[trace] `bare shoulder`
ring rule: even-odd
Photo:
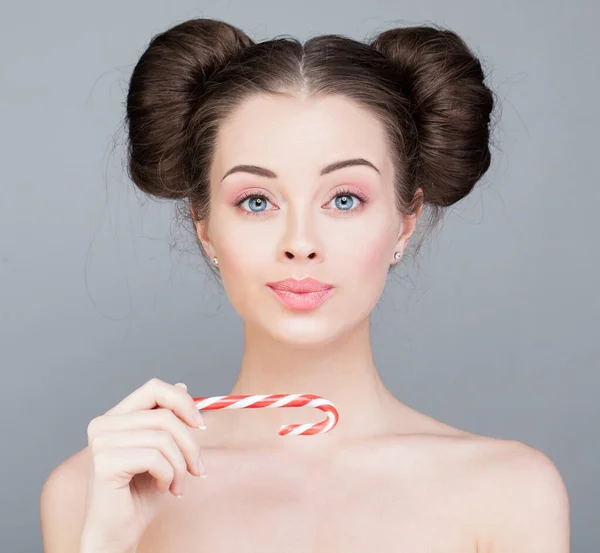
[[[89,449],[87,446],[66,459],[53,469],[46,479],[42,488],[42,492],[50,496],[49,492],[58,497],[65,497],[73,493],[73,488],[77,491],[81,491],[80,484],[87,484],[88,472],[90,465]],[[62,489],[63,487],[68,489]]]
[[[497,439],[473,435],[467,439],[471,453],[468,465],[469,472],[468,479],[475,491],[478,521],[484,533],[482,540],[488,548],[482,550],[497,553],[542,553],[568,553],[570,541],[569,518],[569,500],[566,487],[559,471],[551,459],[543,452],[520,441]]]
[[[86,500],[89,463],[89,451],[86,447],[65,460],[52,470],[43,484],[40,497],[40,519],[44,553],[63,553],[78,552],[80,536],[84,521]]]
[[[414,467],[418,468],[416,481],[424,486],[431,481],[442,483],[443,496],[451,500],[451,505],[459,505],[468,520],[480,553],[566,553],[570,552],[569,501],[566,487],[559,471],[547,454],[520,441],[499,439],[471,433],[443,425],[438,425],[422,434],[399,438],[394,448],[402,448],[402,455],[395,454],[394,458],[408,459],[410,474],[415,474]]]

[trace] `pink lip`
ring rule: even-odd
[[[271,289],[282,304],[290,308],[298,310],[308,310],[316,308],[326,301],[333,292],[333,286],[310,278],[299,280],[289,278],[281,281],[267,283],[267,286]]]
[[[298,294],[305,293],[309,293],[323,291],[332,288],[332,285],[310,278],[305,278],[301,280],[292,279],[291,277],[280,281],[267,283],[268,286],[276,290],[291,292]]]

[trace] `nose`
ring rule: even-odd
[[[301,216],[297,213],[288,212],[285,218],[283,235],[280,243],[279,252],[279,256],[280,260],[288,263],[293,262],[297,263],[309,261],[314,262],[323,258],[321,245],[320,234],[315,222],[310,215]]]
[[[318,253],[318,249],[314,241],[305,235],[301,236],[297,233],[293,238],[287,237],[282,248],[280,250],[283,256],[283,260],[299,262],[310,260],[316,260],[323,256]]]
[[[317,256],[316,252],[312,252],[307,255],[298,254],[288,250],[289,251],[285,251],[285,255],[287,259],[291,259],[290,260],[299,258],[302,259],[304,258],[313,259]]]

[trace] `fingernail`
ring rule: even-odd
[[[177,495],[176,497],[181,500],[183,499],[183,496],[181,495]]]
[[[194,419],[200,429],[204,430],[207,428],[204,422],[204,420],[199,410],[194,413]]]
[[[187,392],[187,388],[186,384],[182,383],[176,383],[175,386],[181,387],[185,389]]]

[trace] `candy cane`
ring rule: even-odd
[[[278,435],[308,435],[324,433],[328,432],[336,426],[339,416],[337,409],[331,402],[319,396],[311,394],[273,394],[271,395],[237,395],[202,397],[192,398],[199,410],[233,409],[258,408],[301,407],[313,407],[325,412],[327,418],[320,422],[316,423],[281,425]]]

